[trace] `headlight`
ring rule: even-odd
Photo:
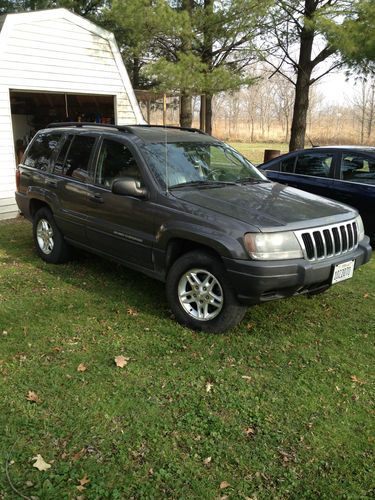
[[[356,217],[356,222],[358,234],[358,241],[360,241],[364,238],[365,234],[364,227],[362,219],[360,215],[358,215],[357,219]]]
[[[266,233],[249,233],[245,234],[244,239],[245,246],[249,254],[253,259],[262,260],[276,260],[298,258],[303,258],[302,250],[298,241],[294,233],[290,231],[288,232]]]

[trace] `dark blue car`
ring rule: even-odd
[[[348,204],[358,209],[363,220],[366,234],[370,237],[373,245],[375,241],[375,147],[335,146],[331,147],[319,147],[295,151],[278,157],[260,165],[259,168],[264,171],[269,179]]]

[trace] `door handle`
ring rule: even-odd
[[[58,183],[56,182],[58,181],[52,180],[46,180],[46,185],[48,185],[48,186],[53,188],[57,188]]]
[[[88,195],[89,200],[98,203],[103,203],[104,201],[100,193],[96,193]]]

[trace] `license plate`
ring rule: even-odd
[[[352,277],[353,276],[355,260],[347,262],[346,262],[339,264],[334,267],[334,270],[332,280],[332,284],[339,283],[337,282],[343,281]]]

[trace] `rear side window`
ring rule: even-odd
[[[48,134],[38,134],[33,141],[30,148],[27,153],[24,163],[27,166],[39,169],[45,171],[47,171],[49,167],[51,157],[59,142],[61,138],[61,134],[54,133]]]
[[[76,135],[78,136],[74,136],[73,141],[67,153],[63,170],[64,175],[84,182],[88,176],[88,169],[90,157],[95,141],[95,137]]]
[[[346,181],[362,183],[375,184],[375,158],[360,155],[350,154],[342,155],[340,169],[340,178]]]
[[[54,173],[60,175],[62,175],[66,156],[73,138],[73,136],[69,135],[66,139],[62,147],[54,164]]]

